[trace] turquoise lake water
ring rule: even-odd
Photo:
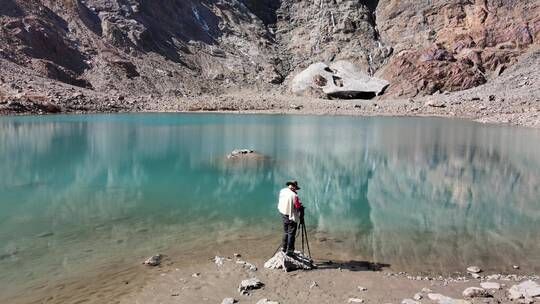
[[[505,271],[517,264],[527,272],[540,272],[540,130],[481,124],[461,120],[420,118],[206,114],[120,114],[101,115],[0,117],[0,286],[6,289],[49,277],[57,277],[96,265],[103,266],[126,257],[151,255],[157,250],[194,248],[203,243],[211,251],[213,245],[242,238],[279,238],[281,228],[276,209],[277,193],[287,179],[296,178],[301,186],[300,197],[306,207],[312,245],[322,256],[333,249],[349,259],[386,263],[397,269],[435,271],[461,270],[473,263],[494,271]],[[231,161],[224,157],[236,148],[250,148],[269,157],[263,160]]]

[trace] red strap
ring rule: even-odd
[[[297,196],[295,196],[294,201],[294,208],[296,209],[300,209],[302,205],[301,204],[299,200],[299,197]]]

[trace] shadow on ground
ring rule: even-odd
[[[355,260],[347,261],[335,261],[323,260],[314,261],[318,269],[341,269],[353,271],[380,271],[384,268],[388,268],[392,265],[383,263],[376,263],[365,261],[353,261]]]

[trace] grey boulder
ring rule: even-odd
[[[275,255],[266,262],[265,261],[264,267],[270,269],[282,269],[287,272],[289,271],[301,269],[306,270],[310,270],[316,267],[311,259],[300,252],[296,251],[292,256],[287,256],[283,251],[278,251]]]

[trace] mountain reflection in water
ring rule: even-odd
[[[387,263],[397,268],[436,271],[461,270],[469,264],[481,264],[487,269],[503,270],[517,263],[531,271],[540,271],[540,267],[540,225],[540,134],[539,130],[478,124],[460,120],[425,118],[372,118],[241,115],[132,114],[0,118],[0,208],[0,247],[1,263],[29,269],[38,265],[70,265],[67,260],[84,261],[82,250],[103,246],[102,256],[147,252],[148,248],[165,248],[203,242],[221,242],[239,235],[280,235],[276,206],[277,193],[287,179],[299,179],[301,198],[307,208],[307,222],[316,249],[319,245],[354,259]],[[224,156],[235,148],[250,148],[270,157],[262,160],[230,161]],[[52,231],[46,244],[35,236]],[[151,231],[151,237],[135,231]]]

